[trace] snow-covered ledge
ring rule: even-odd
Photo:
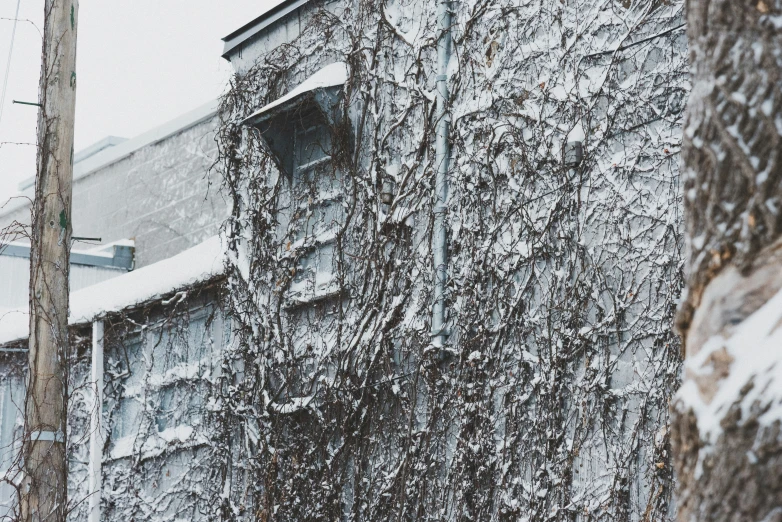
[[[69,324],[74,325],[91,323],[94,319],[138,305],[213,279],[224,274],[224,245],[220,236],[215,236],[175,256],[112,279],[88,287],[71,293]],[[27,338],[29,331],[29,311],[25,309],[0,311],[0,345]]]
[[[336,62],[325,66],[313,74],[300,84],[285,95],[273,101],[257,110],[247,117],[242,123],[251,125],[256,124],[258,120],[276,110],[283,109],[290,103],[296,103],[297,99],[307,94],[317,90],[340,86],[345,84],[349,76],[349,69],[346,63],[342,62]]]

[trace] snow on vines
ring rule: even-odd
[[[677,385],[681,350],[670,325],[681,286],[681,204],[678,168],[682,115],[688,88],[682,1],[476,0],[454,2],[453,51],[449,68],[452,157],[447,220],[449,224],[448,347],[440,353],[430,343],[436,50],[435,2],[358,0],[311,5],[304,10],[304,31],[276,47],[256,47],[254,64],[240,68],[222,102],[218,167],[235,205],[226,229],[230,244],[229,312],[238,336],[225,355],[215,437],[215,447],[224,486],[214,510],[266,520],[664,520],[672,517],[667,403]],[[323,65],[345,61],[351,73],[344,87],[344,123],[328,128],[329,169],[299,185],[280,171],[256,131],[240,123],[246,116],[289,91]],[[328,290],[303,301],[292,297],[305,267],[328,280]],[[323,176],[329,176],[334,203],[321,221],[328,239],[309,231],[305,223],[319,212]],[[577,169],[563,166],[562,149],[567,140],[583,141],[585,159]],[[380,198],[385,186],[394,189],[390,205]]]

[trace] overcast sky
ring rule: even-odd
[[[204,104],[224,92],[231,71],[230,64],[221,58],[223,37],[259,15],[281,0],[134,0],[130,3],[111,0],[80,0],[77,64],[77,96],[75,146],[77,152],[109,135],[130,138]],[[19,20],[16,31],[7,90],[0,125],[0,206],[15,192],[19,181],[35,175],[35,147],[4,142],[35,143],[37,107],[12,104],[13,99],[37,103],[44,0],[21,0],[19,19],[30,19],[35,25]],[[0,39],[0,95],[6,70],[13,23],[17,0],[0,0]]]

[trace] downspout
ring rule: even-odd
[[[446,328],[445,291],[448,276],[447,227],[446,220],[448,189],[448,172],[450,156],[449,130],[450,118],[447,109],[449,95],[447,77],[451,43],[451,16],[449,0],[438,0],[437,16],[439,33],[437,51],[437,100],[435,156],[437,168],[435,183],[434,223],[433,234],[434,284],[432,329],[433,343],[436,348],[443,348],[448,334]]]
[[[101,421],[102,417],[103,393],[104,325],[103,320],[96,320],[93,324],[92,347],[91,382],[93,389],[93,409],[90,419],[90,444],[88,485],[89,499],[88,522],[100,522],[101,518],[100,507],[102,483],[102,465],[103,441]]]

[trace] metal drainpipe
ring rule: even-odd
[[[449,0],[438,0],[437,18],[439,35],[438,42],[437,111],[436,138],[436,158],[437,170],[435,184],[434,227],[433,234],[434,284],[432,329],[433,343],[436,348],[443,348],[447,336],[445,316],[445,288],[448,276],[448,254],[447,250],[446,203],[448,195],[448,172],[450,156],[449,131],[450,118],[447,112],[448,91],[447,76],[451,42],[451,14]]]
[[[89,493],[89,505],[88,518],[89,522],[101,522],[100,506],[102,483],[102,463],[103,441],[101,421],[102,417],[103,391],[104,330],[104,324],[102,320],[96,320],[93,324],[91,378],[93,389],[94,404],[90,422],[90,443],[88,489]]]

